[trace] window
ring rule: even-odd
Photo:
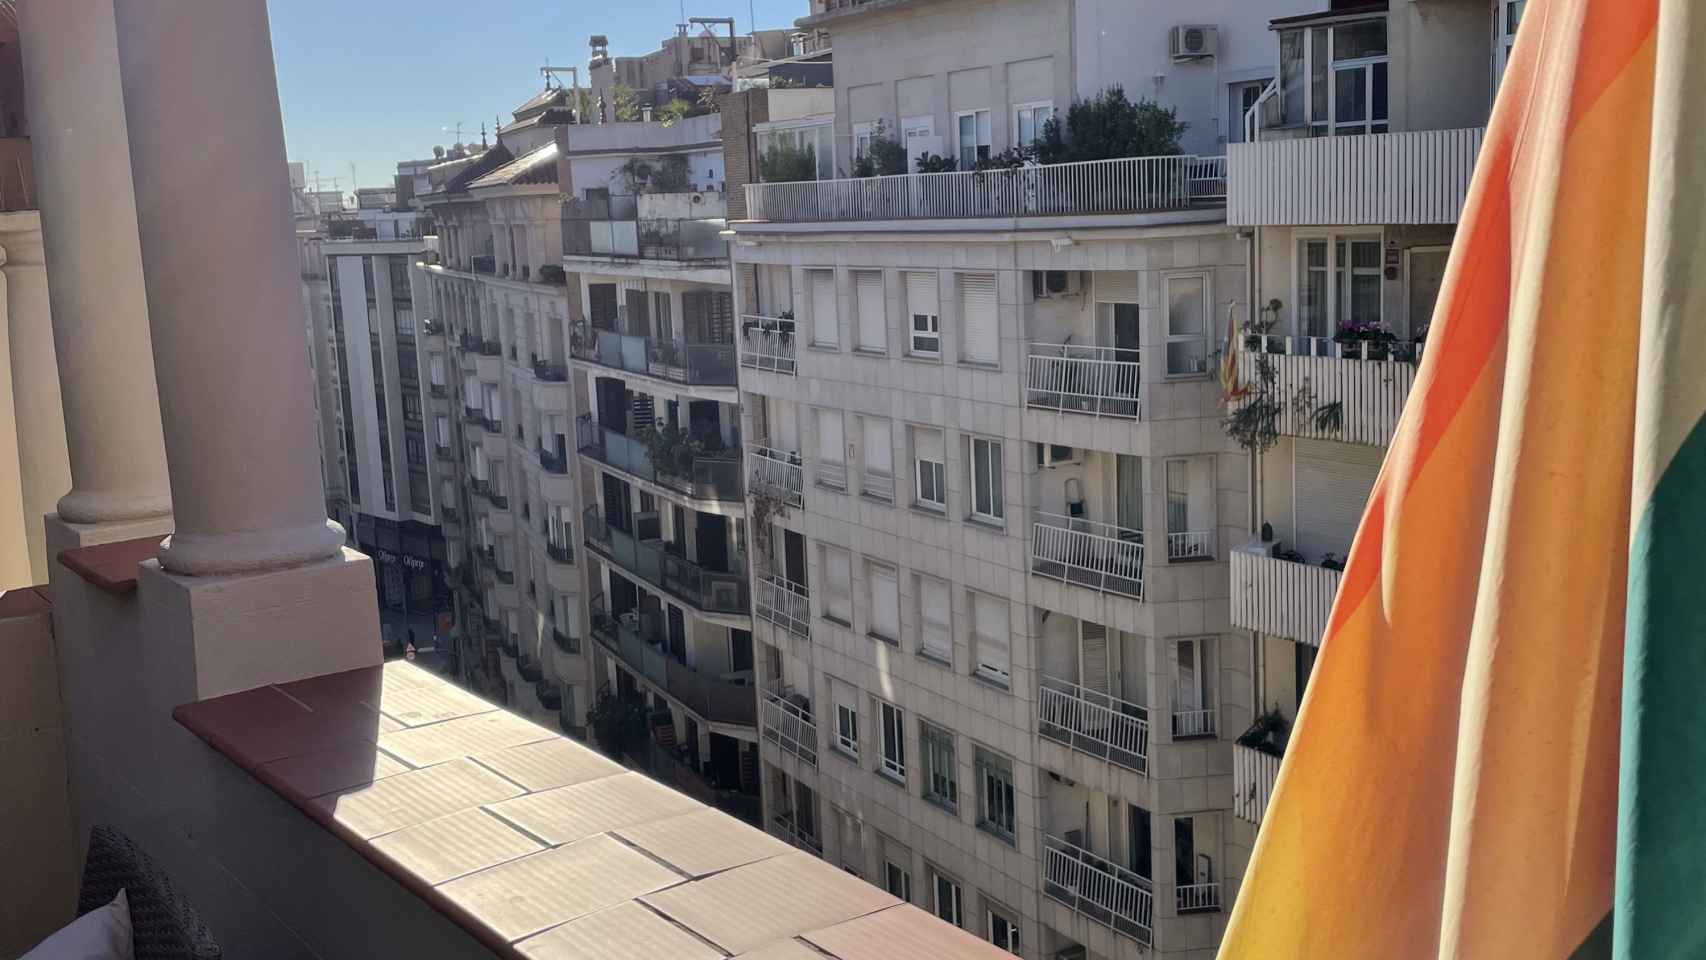
[[[898,643],[900,635],[898,581],[895,568],[873,565],[867,566],[867,580],[870,596],[870,615],[868,631],[872,636],[890,643]]]
[[[1215,731],[1215,712],[1210,702],[1207,655],[1202,638],[1186,638],[1174,640],[1173,713],[1173,736],[1178,737],[1214,736]]]
[[[991,125],[989,110],[961,111],[956,114],[956,145],[959,170],[966,171],[975,169],[978,161],[988,159],[991,145]]]
[[[1199,375],[1208,373],[1208,292],[1206,275],[1194,274],[1168,277],[1166,281],[1167,307],[1167,375]]]
[[[959,274],[958,279],[961,311],[962,355],[964,360],[975,363],[998,364],[1000,360],[999,339],[999,319],[995,274]]]
[[[825,546],[822,550],[823,566],[823,602],[822,617],[849,627],[852,623],[850,574],[851,554],[845,549]]]
[[[929,358],[939,358],[941,350],[941,339],[937,279],[935,273],[909,272],[905,276],[908,314],[910,318],[910,334],[908,351],[911,355]]]
[[[836,723],[834,747],[857,760],[859,745],[857,695],[855,688],[844,682],[831,678],[830,683]]]
[[[960,926],[962,918],[962,890],[957,882],[932,868],[933,892],[932,908],[937,917],[955,926]]]
[[[865,495],[886,501],[892,501],[894,497],[893,462],[890,425],[889,420],[863,416],[862,423],[864,466],[864,476],[862,488]]]
[[[1004,521],[1002,445],[996,441],[974,437],[969,439],[969,470],[972,495],[972,518],[995,523]]]
[[[1010,680],[1008,605],[1006,601],[988,594],[972,593],[974,641],[974,654],[977,675],[1005,686]]]
[[[1319,237],[1299,239],[1297,253],[1298,277],[1297,304],[1298,335],[1330,340],[1342,326],[1354,324],[1380,324],[1382,320],[1382,245],[1379,237]]]
[[[944,808],[951,812],[957,811],[957,771],[954,736],[952,732],[921,721],[920,726],[920,744],[923,767],[922,797]]]
[[[1015,834],[1015,797],[1014,780],[1011,761],[1006,758],[978,747],[973,755],[980,787],[978,811],[978,826],[1012,844]]]
[[[878,709],[880,721],[881,749],[879,772],[905,783],[906,772],[903,713],[900,709],[886,702],[878,701]]]
[[[839,347],[839,330],[837,317],[835,283],[833,270],[815,269],[806,271],[811,300],[811,311],[812,345],[833,349]]]
[[[1009,953],[1020,954],[1019,925],[1001,913],[992,909],[987,911],[987,928],[990,942]]]
[[[854,155],[855,159],[862,158],[868,155],[871,143],[875,136],[877,123],[873,121],[852,124],[853,133]]]
[[[1015,109],[1013,147],[1026,147],[1042,136],[1046,122],[1054,115],[1052,102],[1020,104]]]
[[[882,271],[860,270],[853,272],[857,325],[856,349],[877,353],[886,353],[886,314]]]
[[[945,443],[942,431],[915,427],[911,429],[913,443],[916,484],[916,505],[938,511],[945,511],[947,502],[945,483]]]
[[[432,385],[441,387],[445,385],[445,360],[443,354],[437,353],[432,353],[429,358],[429,378]]]
[[[835,489],[842,490],[846,489],[846,449],[843,432],[843,412],[839,409],[818,408],[816,413],[819,459],[816,470],[817,483]]]
[[[911,902],[911,884],[910,871],[892,861],[885,861],[885,888],[887,892],[905,902]]]
[[[436,442],[438,446],[446,448],[451,447],[451,431],[449,418],[445,416],[436,416],[435,423]]]
[[[1494,11],[1495,92],[1509,63],[1511,54],[1527,0],[1495,0]]]
[[[1384,16],[1314,27],[1285,30],[1280,33],[1280,72],[1282,125],[1309,127],[1312,135],[1380,133],[1388,131],[1388,88],[1387,25]]]

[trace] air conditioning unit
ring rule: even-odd
[[[1080,271],[1044,270],[1031,271],[1034,299],[1047,299],[1053,297],[1075,297],[1081,295],[1083,291],[1082,275]]]
[[[1216,53],[1218,29],[1213,25],[1192,24],[1175,26],[1170,33],[1170,53],[1174,61],[1182,61],[1213,57]]]
[[[1077,449],[1069,446],[1035,443],[1037,462],[1038,466],[1051,467],[1080,463],[1080,457]]]

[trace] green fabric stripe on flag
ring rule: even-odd
[[[1635,530],[1630,551],[1621,737],[1619,819],[1614,941],[1617,960],[1706,957],[1706,830],[1702,829],[1702,798],[1706,796],[1706,577],[1706,419],[1696,423],[1660,478]]]

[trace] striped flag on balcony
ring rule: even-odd
[[[1226,338],[1221,358],[1219,374],[1223,392],[1223,402],[1230,403],[1243,397],[1248,393],[1248,389],[1241,380],[1238,359],[1238,340],[1239,332],[1234,309],[1229,308],[1227,323]]]
[[[1706,888],[1706,836],[1698,827],[1706,770],[1706,584],[1700,559],[1706,537],[1706,156],[1706,8],[1692,0],[1531,0],[1495,107],[1436,310],[1427,356],[1358,532],[1309,687],[1220,952],[1221,958],[1410,957],[1658,958],[1706,956],[1698,899]]]

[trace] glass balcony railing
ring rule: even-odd
[[[745,574],[710,570],[675,553],[660,540],[641,540],[607,522],[596,507],[588,507],[583,516],[585,541],[593,550],[631,575],[663,590],[704,613],[747,615],[750,608],[749,586]],[[733,557],[733,564],[744,570],[745,566],[740,557]]]
[[[689,710],[713,722],[755,726],[757,722],[757,691],[751,685],[701,673],[666,652],[667,641],[662,632],[642,627],[639,617],[631,613],[610,617],[600,605],[594,607],[594,617],[599,622],[598,637],[629,669],[678,701]]]
[[[719,501],[740,501],[744,497],[742,471],[738,452],[731,450],[709,452],[694,459],[685,476],[654,467],[646,448],[632,438],[602,426],[584,414],[577,421],[577,448],[580,453],[639,479],[667,487],[693,499]]]
[[[694,343],[619,333],[583,326],[578,325],[571,343],[571,352],[575,358],[619,370],[690,385],[731,386],[736,383],[736,349],[734,343]]]

